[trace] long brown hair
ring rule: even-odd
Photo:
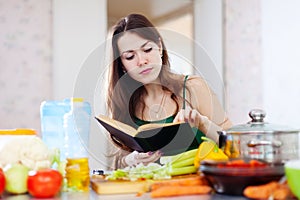
[[[172,92],[171,98],[176,102],[178,109],[178,93],[182,88],[182,82],[177,80],[183,76],[171,73],[168,54],[163,40],[157,29],[154,26],[146,17],[140,14],[131,14],[126,17],[121,19],[113,28],[112,42],[113,60],[111,68],[110,66],[108,95],[107,103],[109,111],[114,119],[116,119],[130,125],[135,126],[132,118],[135,114],[135,109],[138,104],[143,106],[145,109],[143,98],[146,93],[146,91],[142,83],[136,81],[123,71],[124,67],[121,60],[117,43],[119,38],[127,31],[137,34],[141,37],[154,42],[159,46],[161,43],[162,53],[162,68],[159,77],[163,89]]]

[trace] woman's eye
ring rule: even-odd
[[[127,60],[132,60],[134,57],[134,53],[133,52],[130,52],[123,54],[123,58]]]
[[[144,52],[148,53],[152,51],[152,47],[148,47],[150,48],[146,48],[145,47]]]
[[[126,58],[124,59],[128,60],[132,60],[134,57],[134,55],[130,55],[132,56],[126,56]]]

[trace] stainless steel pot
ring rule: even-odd
[[[252,120],[245,124],[234,126],[227,130],[218,132],[220,136],[219,146],[221,147],[230,158],[239,158],[260,159],[264,160],[268,162],[284,162],[291,159],[295,159],[299,158],[299,130],[284,126],[270,124],[264,121],[266,114],[263,110],[257,109],[249,111],[249,115]]]

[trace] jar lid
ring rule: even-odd
[[[287,133],[299,132],[299,130],[293,129],[287,126],[283,126],[279,125],[271,124],[267,122],[263,122],[266,115],[265,111],[264,111],[260,109],[254,109],[249,112],[249,115],[251,119],[252,120],[247,123],[234,126],[225,131],[227,135],[228,134],[238,134],[257,133],[276,133],[289,132]]]
[[[37,131],[33,129],[19,128],[17,129],[4,129],[0,130],[0,135],[34,135],[38,134],[35,132]]]

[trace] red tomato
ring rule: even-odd
[[[29,172],[28,181],[27,180],[28,188],[28,192],[33,196],[39,198],[48,198],[53,197],[57,194],[58,194],[61,188],[63,182],[63,178],[61,174],[56,170],[52,169],[41,169],[41,170]]]
[[[5,188],[5,176],[3,171],[0,167],[0,195],[4,192]]]
[[[266,163],[256,160],[251,160],[248,162],[245,161],[240,159],[235,160],[229,161],[225,163],[218,164],[218,167],[230,167],[245,168],[249,168],[253,167],[251,168],[262,167],[266,167],[267,165]]]

